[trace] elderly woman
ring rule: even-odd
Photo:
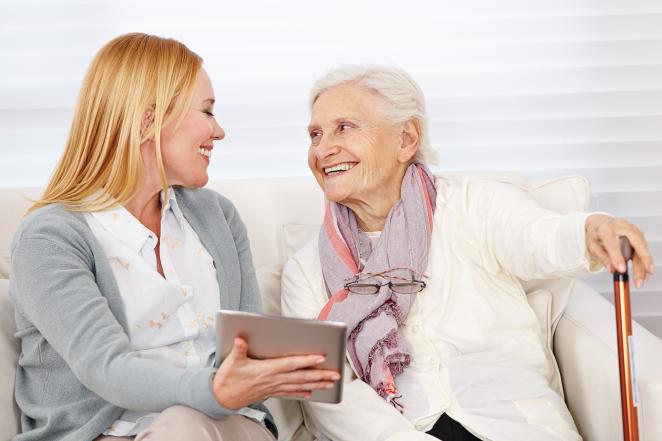
[[[219,193],[197,188],[205,185],[214,142],[225,136],[213,113],[215,98],[209,77],[201,65],[203,60],[178,41],[142,34],[127,34],[110,41],[96,55],[84,80],[65,151],[42,198],[36,202],[17,233],[12,246],[12,274],[10,294],[16,309],[17,334],[23,346],[16,375],[16,399],[22,414],[22,432],[14,440],[146,440],[273,441],[276,431],[270,416],[260,402],[270,396],[309,397],[312,390],[331,386],[338,373],[314,368],[324,357],[310,355],[269,360],[248,359],[246,342],[236,338],[234,348],[217,370],[214,366],[215,344],[214,318],[218,308],[259,311],[261,304],[245,229],[234,206]]]
[[[582,276],[603,264],[609,271],[625,269],[618,245],[618,236],[627,236],[635,249],[634,272],[638,287],[653,273],[653,264],[643,235],[630,223],[602,214],[558,214],[543,209],[517,187],[480,179],[435,179],[426,166],[434,157],[428,138],[423,93],[410,76],[398,70],[367,67],[343,67],[329,72],[313,86],[311,105],[309,165],[328,201],[320,236],[293,256],[283,271],[283,310],[286,315],[344,321],[348,325],[347,360],[355,376],[345,384],[345,399],[338,405],[305,403],[306,420],[313,431],[337,441],[412,440],[424,439],[516,441],[581,440],[562,398],[550,385],[544,347],[539,337],[538,324],[517,279]]]

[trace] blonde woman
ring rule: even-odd
[[[258,403],[270,396],[307,396],[315,389],[331,386],[338,374],[314,368],[321,357],[307,356],[258,361],[247,358],[247,343],[237,338],[233,351],[217,370],[213,366],[215,344],[214,313],[220,308],[259,312],[261,305],[245,229],[233,205],[221,195],[201,188],[208,181],[207,170],[215,141],[223,139],[224,132],[213,115],[214,94],[200,57],[177,41],[144,34],[126,34],[107,43],[94,58],[84,80],[65,151],[41,199],[35,203],[17,233],[12,246],[12,276],[10,294],[16,309],[17,334],[22,343],[14,393],[22,413],[22,432],[14,440],[235,440],[273,440],[277,432],[268,411]]]

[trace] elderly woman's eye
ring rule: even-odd
[[[338,126],[338,130],[341,132],[343,132],[349,129],[353,128],[353,126],[351,124],[347,123],[342,123]]]
[[[309,131],[309,135],[311,139],[312,140],[319,139],[321,136],[321,132],[317,131],[311,131],[310,133]]]

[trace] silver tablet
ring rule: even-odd
[[[216,318],[217,340],[217,360],[221,361],[231,352],[235,336],[241,337],[247,341],[249,357],[258,359],[275,358],[292,355],[320,354],[326,356],[326,361],[318,366],[323,369],[336,370],[341,376],[332,389],[325,390],[315,390],[308,399],[298,398],[294,399],[331,403],[339,403],[342,398],[342,392],[346,339],[346,325],[339,322],[289,318],[228,310],[219,310]]]

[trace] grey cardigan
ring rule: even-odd
[[[127,323],[119,291],[111,269],[100,245],[81,214],[72,212],[54,203],[30,214],[20,226],[12,243],[12,276],[10,282],[10,294],[16,313],[17,337],[21,339],[21,352],[17,369],[15,397],[22,412],[22,433],[15,437],[14,441],[51,440],[73,441],[94,440],[125,410],[157,412],[174,405],[186,405],[217,419],[235,412],[219,405],[210,389],[214,368],[185,369],[162,365],[135,355],[126,332]],[[217,270],[221,308],[248,311],[261,311],[261,303],[245,228],[234,206],[224,197],[208,189],[189,190],[175,187],[176,197],[185,217],[212,257]],[[255,406],[267,413],[267,418],[274,423],[264,406]]]

